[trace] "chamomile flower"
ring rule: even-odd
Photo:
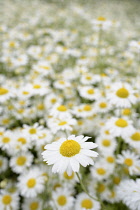
[[[78,106],[73,107],[73,111],[72,111],[74,115],[76,115],[78,117],[86,118],[87,117],[91,117],[94,113],[95,115],[95,111],[94,106],[93,104],[81,104]]]
[[[122,152],[122,154],[119,154],[116,161],[117,161],[118,164],[122,164],[123,166],[127,168],[130,174],[131,175],[138,174],[136,173],[140,174],[140,163],[139,156],[135,154],[135,153],[128,150],[125,151],[124,149]]]
[[[83,86],[79,87],[78,88],[78,89],[80,96],[89,100],[97,100],[100,95],[98,90],[96,89],[98,88],[94,88],[91,86],[86,86],[82,87]]]
[[[62,102],[62,98],[58,95],[55,94],[55,93],[51,93],[49,94],[45,97],[44,102],[46,109],[50,108],[56,104],[61,104]]]
[[[97,147],[97,145],[92,142],[85,142],[91,137],[84,137],[83,135],[79,136],[72,135],[67,138],[62,138],[60,139],[56,142],[54,142],[45,146],[46,151],[45,151],[42,153],[44,161],[46,161],[48,165],[53,165],[52,170],[53,173],[63,173],[66,171],[69,176],[71,175],[73,171],[76,172],[78,172],[80,167],[80,164],[85,167],[90,164],[93,165],[94,163],[92,158],[90,157],[97,157],[98,155],[98,153],[90,150]]]
[[[33,68],[35,71],[40,73],[41,74],[46,76],[52,73],[52,68],[49,62],[47,61],[39,61],[38,63],[33,66]]]
[[[73,130],[73,126],[76,124],[76,120],[73,118],[60,119],[58,118],[52,118],[50,119],[49,119],[47,123],[49,128],[51,129],[53,133],[55,133],[59,130],[67,130],[71,131]]]
[[[127,137],[127,136],[132,134],[134,130],[134,128],[132,124],[132,121],[127,119],[128,118],[122,118],[112,117],[112,118],[108,120],[105,126],[109,131],[112,135],[112,136],[117,137],[121,136],[123,138]]]
[[[9,150],[12,145],[13,145],[13,140],[12,142],[13,135],[11,131],[9,130],[7,130],[7,132],[6,130],[2,136],[0,136],[0,146],[2,149],[3,150]]]
[[[50,112],[50,116],[51,114],[52,116],[57,118],[57,117],[61,119],[70,118],[71,116],[71,112],[70,111],[65,105],[61,104],[57,104],[53,106]]]
[[[28,167],[30,167],[33,159],[33,155],[29,152],[25,152],[27,153],[22,152],[22,153],[16,155],[10,159],[10,166],[14,172],[19,173],[21,174],[23,171],[24,170]]]
[[[38,138],[40,135],[41,137],[41,131],[42,133],[43,126],[39,126],[39,125],[40,124],[36,123],[32,126],[30,126],[25,124],[23,127],[24,127],[23,132],[23,133],[27,135],[29,139],[30,138],[32,140],[34,140]]]
[[[110,103],[115,106],[118,107],[123,108],[127,108],[131,107],[131,105],[136,103],[137,101],[137,99],[135,95],[134,96],[135,91],[132,88],[130,84],[126,83],[115,83],[111,88],[110,92],[108,92],[108,96],[107,97]]]
[[[136,179],[136,181],[135,181],[131,179],[127,179],[129,180],[125,180],[121,181],[121,182],[117,189],[117,192],[120,199],[121,200],[131,209],[134,210],[139,210],[140,208],[140,179]]]
[[[41,193],[44,189],[44,178],[42,175],[41,177],[40,170],[36,168],[34,169],[30,169],[28,172],[27,170],[18,177],[18,182],[19,180],[18,184],[19,190],[21,195],[28,198],[29,197],[33,197],[37,196],[37,194]]]
[[[56,206],[58,210],[65,210],[72,209],[74,202],[74,198],[71,194],[71,193],[68,189],[64,188],[65,189],[59,188],[57,189],[55,189],[57,190],[53,192],[52,195],[53,202],[51,202],[53,208],[54,207],[55,209],[55,205]]]
[[[106,137],[105,135],[103,136],[98,136],[95,141],[99,147],[98,148],[102,153],[106,152],[107,154],[108,152],[113,153],[115,151],[116,147],[116,142],[115,138],[111,137]]]
[[[25,198],[25,199],[22,206],[22,210],[42,210],[42,200],[38,198]]]
[[[130,146],[133,146],[131,147],[138,149],[136,148],[140,148],[140,130],[135,129],[134,132],[129,135],[124,139],[126,143],[127,142]]]
[[[100,203],[90,198],[86,193],[83,192],[79,194],[78,195],[76,198],[75,205],[75,210],[100,210]]]
[[[114,167],[106,162],[107,161],[101,160],[97,162],[95,163],[97,164],[93,165],[95,166],[90,168],[92,177],[100,181],[104,179],[107,179],[113,172]]]
[[[1,190],[0,197],[0,204],[1,210],[12,210],[10,209],[18,210],[19,200],[19,198],[17,194],[12,194],[4,190]]]
[[[6,102],[7,100],[14,96],[14,90],[10,88],[12,87],[9,87],[5,85],[4,86],[0,86],[0,103]]]

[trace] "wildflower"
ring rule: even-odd
[[[97,157],[98,155],[98,153],[94,151],[91,151],[91,149],[93,149],[97,147],[97,145],[95,143],[91,142],[85,142],[91,137],[85,137],[82,135],[78,136],[72,135],[67,138],[62,138],[60,139],[56,142],[54,142],[45,146],[46,151],[45,151],[42,153],[44,161],[46,161],[48,165],[53,165],[52,170],[53,173],[63,173],[66,171],[69,176],[71,175],[73,171],[76,172],[78,172],[80,167],[80,164],[85,167],[90,164],[93,165],[94,163],[92,158],[90,157]]]

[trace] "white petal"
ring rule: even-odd
[[[79,171],[79,167],[80,167],[79,163],[76,159],[72,158],[70,160],[70,164],[72,168],[72,169],[74,172],[78,172]]]
[[[82,154],[93,157],[97,157],[98,155],[98,153],[94,151],[83,149],[81,151]]]

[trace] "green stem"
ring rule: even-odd
[[[76,171],[76,174],[78,178],[82,188],[87,195],[94,200],[99,201],[100,201],[100,200],[90,195],[84,185],[78,173]]]

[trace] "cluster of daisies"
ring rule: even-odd
[[[44,3],[40,1],[25,1],[6,2],[3,17],[5,23],[0,23],[0,43],[1,47],[0,60],[0,210],[104,210],[125,209],[140,210],[140,118],[140,71],[139,64],[140,42],[136,30],[130,31],[121,26],[120,22],[113,19],[109,19],[102,15],[95,17],[85,9],[76,3],[63,8],[58,7],[54,4]]]

